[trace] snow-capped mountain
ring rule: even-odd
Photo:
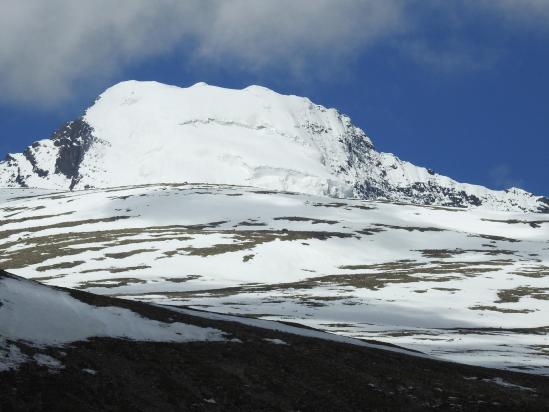
[[[499,210],[549,212],[549,199],[514,188],[506,191],[495,191],[479,186],[460,183],[422,167],[418,167],[391,154],[378,152],[364,132],[338,111],[315,104],[306,98],[279,94],[263,87],[253,86],[240,90],[227,89],[200,83],[186,89],[153,82],[126,81],[118,84],[105,91],[82,117],[63,126],[48,139],[35,142],[22,153],[9,155],[0,165],[0,186],[58,189],[79,189],[168,182],[224,183],[254,186],[273,190],[301,192],[310,194],[363,199],[383,199],[410,203],[465,207],[476,206]]]

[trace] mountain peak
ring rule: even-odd
[[[196,182],[250,185],[269,189],[301,192],[339,197],[378,198],[413,203],[465,207],[483,207],[505,210],[549,211],[549,201],[514,188],[506,191],[493,191],[480,186],[462,184],[432,171],[401,160],[391,154],[377,152],[364,132],[336,110],[312,103],[308,98],[279,94],[265,87],[253,85],[241,90],[224,88],[201,83],[185,88],[149,81],[128,80],[108,88],[85,113],[83,117],[62,127],[48,139],[36,142],[22,153],[12,155],[0,165],[0,186],[23,186],[68,189],[79,189],[165,182]]]

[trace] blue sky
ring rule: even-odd
[[[350,116],[371,137],[377,148],[462,181],[498,188],[517,186],[539,194],[549,195],[549,1],[539,0],[462,1],[458,2],[346,0],[278,0],[189,1],[161,0],[153,4],[144,0],[121,0],[116,7],[105,0],[75,2],[60,0],[50,2],[9,0],[0,19],[0,156],[23,149],[34,140],[47,137],[59,124],[79,116],[107,86],[126,79],[154,80],[185,86],[201,81],[221,86],[239,88],[258,83],[283,93],[305,95],[318,104],[337,108]]]

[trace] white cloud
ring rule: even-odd
[[[229,59],[252,68],[258,69],[274,63],[299,65],[300,61],[310,56],[319,55],[328,58],[340,57],[375,40],[400,30],[401,21],[400,8],[395,0],[376,1],[342,0],[338,1],[324,0],[230,0],[157,0],[153,2],[146,0],[3,0],[0,16],[0,101],[54,105],[71,95],[82,81],[87,83],[104,79],[125,65],[173,50],[186,40],[195,45],[191,55],[216,63]]]
[[[234,0],[221,3],[215,11],[212,25],[200,33],[201,43],[199,49],[200,56],[220,60],[227,57],[239,59],[243,63],[257,68],[270,65],[274,62],[299,65],[301,60],[320,55],[328,61],[336,59],[363,48],[384,37],[395,34],[403,30],[404,26],[403,8],[399,0],[369,1],[345,0],[286,0],[270,1]]]
[[[54,107],[65,99],[96,82],[103,84],[117,72],[130,64],[163,54],[181,50],[186,60],[214,66],[232,65],[240,70],[260,71],[273,67],[293,73],[306,73],[314,66],[318,72],[328,67],[345,66],[350,59],[365,52],[369,47],[389,39],[401,49],[408,47],[407,54],[417,61],[434,67],[475,66],[480,60],[465,47],[458,49],[432,48],[428,40],[418,35],[422,11],[436,9],[448,12],[448,21],[458,21],[471,10],[481,10],[494,15],[520,18],[549,16],[549,0],[480,0],[467,3],[469,8],[451,6],[431,0],[183,0],[47,0],[2,0],[0,16],[0,103],[20,103]]]
[[[180,20],[190,8],[187,3],[169,0],[158,0],[155,7],[148,7],[149,2],[145,0],[118,0],[114,2],[107,0],[79,1],[63,0],[3,0],[0,16],[0,88],[3,100],[24,102],[53,103],[68,97],[78,85],[78,81],[108,75],[128,61],[137,58],[143,58],[168,50],[185,34],[186,25],[180,25]],[[193,15],[200,9],[196,6],[192,8]]]

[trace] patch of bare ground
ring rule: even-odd
[[[319,207],[336,208],[347,207],[349,206],[347,203],[339,202],[319,203],[321,202],[317,203],[313,203],[312,206],[315,207]]]
[[[447,231],[444,229],[437,228],[431,227],[423,227],[403,226],[391,225],[385,224],[373,223],[374,226],[380,227],[388,229],[400,230],[404,230],[410,232],[418,231],[421,232],[440,232]]]
[[[503,313],[516,314],[524,314],[534,312],[534,310],[528,309],[520,309],[502,308],[497,306],[481,305],[477,305],[475,306],[469,307],[470,310],[485,311],[491,311]]]
[[[108,223],[130,218],[130,216],[113,216],[113,217],[75,221],[66,221],[49,225],[28,227],[16,229],[6,230],[0,231],[0,240],[8,238],[13,235],[21,235],[27,233],[33,233],[53,229],[67,228],[71,228],[80,226],[84,225],[102,223]]]
[[[523,220],[513,219],[503,220],[493,219],[481,218],[482,221],[499,223],[512,224],[523,224],[531,226],[533,228],[540,228],[542,224],[547,223],[549,223],[549,220]]]
[[[169,282],[176,283],[184,283],[189,281],[198,279],[202,277],[201,275],[186,275],[188,276],[174,277],[163,277],[162,279]]]
[[[498,291],[497,293],[499,300],[496,301],[496,303],[514,303],[519,302],[522,297],[528,297],[533,299],[544,300],[549,300],[549,288],[539,288],[526,286],[522,286],[512,289],[506,289]]]
[[[358,205],[351,205],[350,207],[355,209],[366,210],[375,210],[378,208],[374,206]]]
[[[415,250],[421,253],[423,257],[430,258],[447,259],[452,258],[459,255],[470,253],[476,253],[483,254],[488,256],[507,255],[513,255],[517,252],[513,250],[499,249],[463,249],[457,248],[455,249],[423,249]]]
[[[247,262],[253,259],[256,256],[253,254],[250,254],[243,256],[242,260],[243,262]]]
[[[122,259],[138,254],[157,251],[159,249],[148,248],[150,249],[138,249],[129,251],[113,253],[105,253],[105,257],[116,259]]]
[[[318,240],[326,240],[332,238],[349,238],[355,236],[349,233],[337,232],[315,231],[292,231],[284,229],[280,230],[260,230],[238,231],[222,231],[223,234],[231,235],[235,241],[234,243],[224,243],[200,248],[196,247],[184,247],[177,250],[183,251],[190,255],[201,256],[209,256],[245,250],[251,250],[256,246],[262,244],[272,242],[276,240],[283,241],[293,241],[317,239]]]
[[[146,280],[141,279],[137,278],[110,278],[106,279],[96,279],[98,280],[80,282],[76,288],[79,289],[102,288],[116,288],[133,284],[143,284],[147,283]]]
[[[440,291],[454,292],[460,291],[461,289],[454,288],[436,287],[432,288],[432,289]]]
[[[485,327],[483,328],[447,328],[442,330],[456,331],[457,333],[465,335],[468,334],[503,334],[501,333],[510,334],[523,334],[544,335],[549,334],[549,326],[541,326],[543,327],[523,328],[502,328],[504,327],[496,328]]]
[[[4,207],[0,208],[0,211],[10,213],[26,211],[33,211],[40,210],[45,208],[45,206],[29,207],[23,206],[19,206],[21,207]]]
[[[535,265],[523,267],[519,270],[511,272],[512,274],[526,277],[535,278],[540,278],[544,277],[549,276],[549,266],[543,265]]]
[[[45,282],[56,279],[62,278],[68,275],[66,274],[61,274],[57,275],[51,276],[35,277],[29,278],[30,279],[37,282]]]
[[[85,251],[100,251],[116,246],[177,240],[191,240],[193,234],[199,234],[203,233],[211,228],[215,228],[221,222],[213,222],[200,225],[184,226],[180,225],[158,226],[139,228],[127,228],[88,232],[79,231],[26,238],[22,236],[28,232],[38,232],[42,230],[81,226],[87,224],[110,222],[128,218],[128,216],[119,216],[111,218],[59,223],[59,224],[24,229],[5,231],[0,231],[0,240],[8,238],[13,235],[17,235],[18,239],[0,244],[0,250],[2,254],[2,260],[1,267],[13,269],[17,269],[41,263],[59,256],[79,255],[83,251],[77,246],[86,245]]]
[[[252,226],[250,227],[257,226],[267,226],[267,224],[263,222],[259,222],[255,220],[249,219],[251,220],[240,222],[233,227],[244,226]]]
[[[62,213],[58,214],[48,215],[43,215],[33,216],[15,219],[2,219],[0,222],[0,226],[2,226],[17,223],[31,222],[35,220],[41,220],[58,217],[63,216],[70,215],[74,213],[74,210],[69,212]]]
[[[378,227],[369,227],[367,228],[361,229],[356,231],[356,233],[369,236],[373,235],[377,233],[383,232],[386,230]]]
[[[272,220],[283,221],[288,221],[305,222],[309,222],[312,224],[326,224],[331,225],[339,223],[339,221],[332,220],[328,220],[312,218],[295,216],[290,216],[286,217],[276,217]]]
[[[144,265],[138,265],[140,266],[124,267],[118,267],[100,268],[96,268],[88,269],[78,272],[83,274],[88,273],[100,272],[105,271],[112,273],[119,273],[138,270],[150,269],[151,267],[152,266]]]
[[[74,261],[72,262],[63,262],[55,264],[44,266],[40,266],[35,269],[38,271],[42,271],[40,272],[52,270],[63,269],[73,268],[77,266],[81,265],[85,263],[85,261]]]
[[[517,242],[521,242],[521,240],[499,236],[483,234],[480,234],[476,235],[467,235],[470,237],[477,237],[489,240],[496,241],[500,241],[513,242],[511,243]]]
[[[512,264],[511,260],[467,261],[451,261],[435,260],[428,262],[420,262],[406,260],[373,264],[339,266],[341,270],[362,270],[375,271],[377,272],[365,274],[386,275],[393,277],[402,276],[403,280],[411,276],[416,276],[414,281],[425,280],[437,280],[431,277],[423,278],[425,276],[451,274],[456,275],[452,279],[459,279],[459,276],[476,276],[485,273],[497,271],[506,266]]]

